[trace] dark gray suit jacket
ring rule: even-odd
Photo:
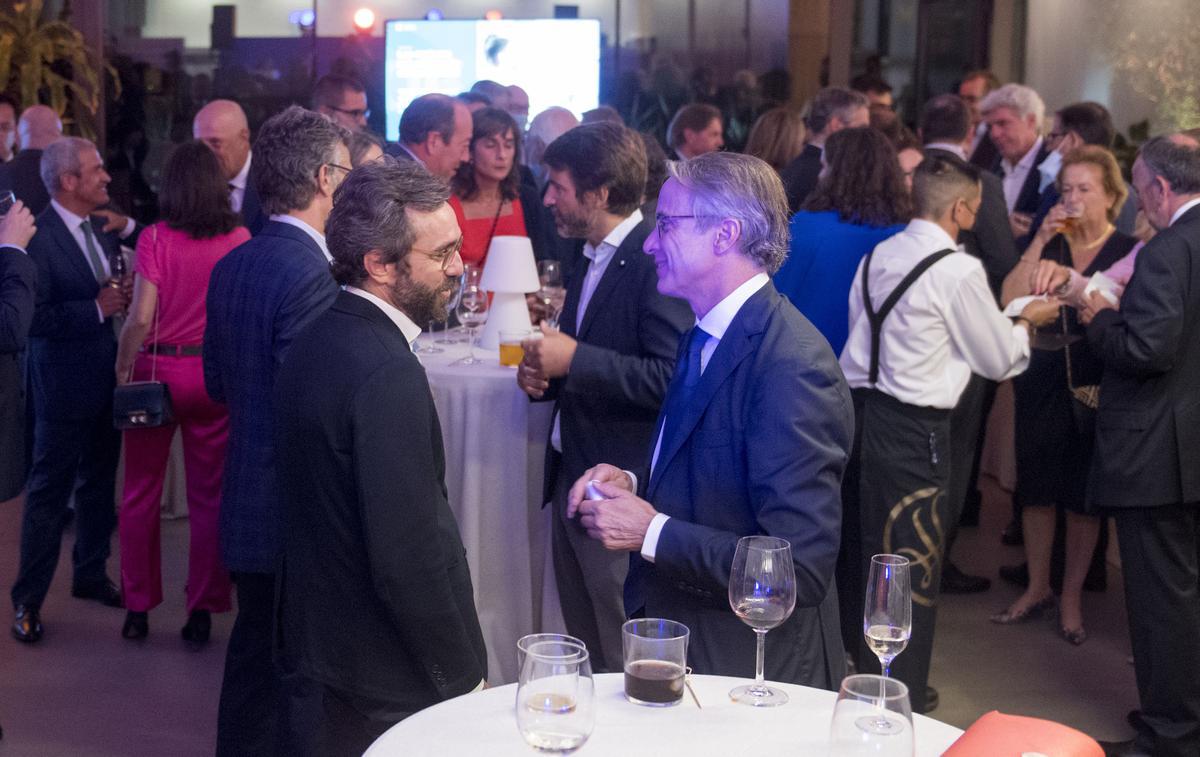
[[[678,620],[690,627],[689,661],[697,673],[746,676],[754,669],[755,634],[733,614],[726,589],[738,538],[746,535],[767,534],[787,539],[792,546],[797,582],[797,606],[790,619],[767,635],[766,674],[769,679],[835,689],[845,669],[834,578],[841,528],[841,481],[851,448],[854,425],[851,395],[828,341],[769,282],[745,303],[711,356],[673,443],[665,437],[652,476],[639,476],[643,496],[660,512],[670,516],[660,534],[653,564],[634,552],[624,592],[627,613]],[[683,337],[678,355],[684,357],[689,336]],[[666,404],[680,374],[678,368]]]
[[[582,284],[591,263],[581,255],[572,272],[560,321],[561,330],[579,342],[567,377],[554,380],[543,399],[557,399],[563,451],[561,462],[548,446],[543,503],[551,500],[560,477],[569,486],[590,467],[604,461],[630,470],[642,464],[658,412],[672,374],[679,337],[695,320],[690,308],[683,301],[658,294],[654,260],[641,250],[653,222],[645,221],[632,230],[614,254],[597,285],[577,333],[576,324]]]
[[[807,143],[799,156],[786,166],[781,173],[781,179],[784,185],[787,196],[790,212],[795,213],[801,206],[817,185],[821,168],[821,148]]]
[[[5,451],[0,457],[0,503],[18,494],[24,484],[25,472],[25,415],[24,377],[20,359],[33,318],[36,292],[36,265],[25,252],[13,247],[0,247],[0,448]]]
[[[18,152],[9,163],[0,165],[0,191],[11,190],[17,199],[23,202],[34,216],[40,215],[49,205],[51,198],[40,175],[40,159],[43,151],[39,149],[25,149]]]
[[[279,636],[283,653],[293,656],[302,674],[347,693],[392,703],[395,710],[412,712],[474,689],[487,674],[486,650],[474,606],[470,573],[456,520],[446,499],[444,448],[438,416],[426,374],[398,327],[379,307],[356,295],[341,291],[332,305],[296,338],[275,382],[277,477],[283,524],[284,556],[279,586]]]
[[[1088,337],[1104,367],[1096,429],[1095,450],[1089,485],[1089,499],[1097,506],[1115,508],[1145,507],[1200,502],[1200,357],[1200,207],[1193,207],[1172,226],[1158,233],[1138,254],[1134,273],[1122,297],[1119,310],[1102,310],[1088,327]]]

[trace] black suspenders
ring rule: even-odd
[[[869,290],[869,268],[873,252],[867,254],[862,269],[862,295],[870,327],[871,347],[869,370],[869,381],[873,388],[877,382],[879,370],[882,326],[885,319],[890,313],[899,300],[924,272],[940,260],[956,251],[951,249],[944,249],[926,257],[916,264],[887,297],[877,313],[872,305]]]

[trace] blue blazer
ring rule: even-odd
[[[886,227],[878,227],[842,221],[837,211],[802,211],[793,216],[790,224],[791,242],[788,259],[774,277],[774,284],[828,341],[835,355],[839,355],[848,336],[848,299],[858,265],[862,258],[879,243],[905,228],[903,224]]]
[[[258,235],[233,250],[214,267],[206,299],[207,320],[202,353],[206,390],[213,400],[227,404],[230,416],[230,434],[223,485],[220,524],[222,555],[230,571],[274,573],[280,546],[277,497],[275,482],[273,390],[276,374],[294,337],[308,324],[327,309],[339,292],[320,247],[302,230],[286,223],[269,221]]]
[[[35,418],[49,420],[85,420],[94,418],[109,407],[115,385],[116,336],[111,318],[101,322],[95,300],[101,288],[87,259],[55,208],[48,206],[36,219],[37,231],[28,246],[28,252],[37,269],[37,294],[29,342],[28,369]],[[111,257],[119,251],[119,240],[115,234],[100,231],[101,223],[95,223],[96,237],[101,254]]]
[[[766,674],[769,679],[835,689],[845,669],[833,572],[839,550],[841,519],[841,480],[850,452],[854,427],[852,399],[834,354],[817,331],[769,282],[745,303],[712,354],[674,440],[664,440],[652,476],[639,476],[644,497],[660,512],[670,516],[659,535],[653,564],[634,552],[625,586],[626,613],[675,619],[690,627],[689,661],[698,673],[745,676],[754,669],[755,634],[732,613],[727,596],[731,565],[740,536],[768,533],[791,542],[797,580],[797,607],[790,619],[767,635]],[[682,371],[677,368],[663,406],[667,407]],[[690,332],[682,337],[678,358],[684,357]]]
[[[25,482],[25,446],[26,412],[23,362],[21,356],[26,347],[28,334],[33,318],[36,294],[36,267],[25,251],[9,246],[0,246],[0,450],[4,451],[0,456],[0,501],[5,501],[19,493]]]

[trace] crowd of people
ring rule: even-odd
[[[156,222],[144,225],[110,207],[108,172],[93,142],[65,135],[53,109],[0,101],[0,142],[12,130],[18,148],[0,168],[0,185],[18,198],[0,222],[0,501],[23,501],[20,570],[11,592],[17,641],[41,643],[42,615],[69,518],[75,519],[72,595],[127,610],[120,635],[143,640],[163,596],[158,515],[173,434],[182,433],[191,533],[183,640],[196,648],[209,642],[212,614],[238,609],[228,646],[217,728],[218,754],[358,754],[391,725],[428,705],[487,685],[487,653],[472,597],[470,570],[447,497],[445,449],[428,379],[412,347],[424,328],[440,322],[466,264],[483,266],[495,236],[527,236],[537,258],[560,263],[567,287],[557,326],[526,342],[515,382],[532,401],[553,403],[542,501],[552,508],[552,559],[567,630],[585,642],[597,673],[622,670],[620,624],[630,616],[670,617],[690,627],[689,664],[696,673],[744,675],[755,656],[754,638],[729,608],[725,589],[738,537],[761,532],[789,540],[797,573],[797,611],[768,637],[767,678],[835,689],[848,669],[878,670],[861,632],[866,562],[881,551],[912,559],[913,636],[890,672],[908,686],[914,712],[933,711],[939,696],[928,680],[940,594],[987,590],[989,579],[965,574],[949,560],[957,528],[977,505],[979,457],[997,382],[1014,379],[1017,481],[1011,537],[1023,540],[1028,563],[1007,569],[1027,590],[990,620],[1018,624],[1058,606],[1058,633],[1073,646],[1087,642],[1082,591],[1104,557],[1103,518],[1116,517],[1141,709],[1134,742],[1107,746],[1112,754],[1194,755],[1200,748],[1200,655],[1191,632],[1200,621],[1198,408],[1200,288],[1200,143],[1195,132],[1158,136],[1145,143],[1127,176],[1114,158],[1112,116],[1097,102],[1062,103],[1044,133],[1045,106],[1035,90],[976,70],[923,105],[912,131],[894,113],[885,81],[821,89],[801,111],[772,103],[746,124],[701,98],[661,114],[661,135],[640,131],[609,106],[577,116],[557,106],[532,116],[523,89],[483,80],[460,95],[423,94],[404,109],[395,144],[367,132],[368,93],[354,78],[332,74],[316,82],[309,109],[293,105],[267,119],[253,136],[241,105],[221,98],[203,105],[165,166]],[[147,379],[167,382],[174,417],[152,428],[113,430],[113,391]],[[119,581],[107,569],[112,531],[120,535]],[[125,462],[120,505],[113,501],[122,443]]]

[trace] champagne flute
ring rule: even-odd
[[[538,294],[538,299],[546,311],[543,320],[548,326],[557,329],[558,325],[558,319],[565,297],[565,291],[563,284],[561,265],[557,260],[543,260],[538,262],[540,288]]]
[[[456,311],[460,323],[464,324],[468,330],[469,350],[469,356],[456,362],[465,365],[471,365],[484,362],[475,357],[475,339],[476,329],[487,321],[488,297],[487,292],[475,285],[464,286]]]
[[[912,757],[915,749],[915,740],[908,689],[901,681],[870,674],[860,674],[845,678],[840,687],[831,724],[830,741],[832,757]],[[890,726],[882,729],[876,726],[882,721]]]
[[[884,680],[890,675],[890,664],[905,648],[911,635],[912,617],[910,573],[909,559],[891,554],[879,554],[872,557],[865,599],[863,627],[867,645],[879,660]],[[880,718],[875,725],[882,730],[892,726],[886,718]],[[879,699],[884,699],[884,687],[881,681],[879,691]]]
[[[728,589],[729,602],[735,614],[754,630],[756,637],[756,671],[754,684],[739,686],[730,691],[732,701],[753,706],[779,706],[789,701],[786,693],[781,690],[766,686],[764,682],[764,650],[766,632],[783,623],[793,612],[796,602],[796,581],[790,543],[782,538],[760,535],[739,538],[733,562]]]
[[[538,751],[566,754],[577,750],[587,741],[594,727],[594,688],[588,652],[584,647],[568,641],[543,641],[530,644],[526,649],[516,693],[515,711],[518,728],[528,744]]]

